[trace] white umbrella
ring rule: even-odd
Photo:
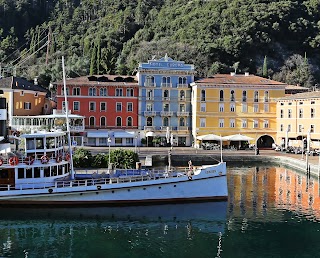
[[[224,140],[233,141],[248,141],[253,140],[253,138],[243,135],[239,134],[235,134],[235,135],[224,136],[223,138]]]
[[[204,135],[202,139],[203,140],[209,140],[218,141],[222,140],[222,137],[218,135],[212,134],[207,134],[209,135]]]
[[[208,135],[200,135],[202,136],[197,136],[196,139],[199,140],[203,140],[204,137]]]

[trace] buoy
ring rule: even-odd
[[[15,157],[11,157],[9,160],[9,164],[12,166],[14,166],[18,164],[19,162],[19,160],[17,156],[13,156]]]
[[[41,157],[41,162],[42,164],[46,164],[50,161],[49,160],[48,156],[44,155]]]
[[[27,156],[24,160],[25,164],[30,165],[32,165],[34,161],[33,157],[29,156]]]

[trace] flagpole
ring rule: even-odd
[[[221,158],[220,161],[223,162],[222,151],[222,138],[220,134],[220,154]]]

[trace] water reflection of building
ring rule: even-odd
[[[319,208],[320,208],[319,185],[319,180],[314,178],[309,177],[305,174],[301,174],[293,171],[282,168],[277,169],[275,187],[276,207],[296,212],[302,213],[306,215],[311,216],[317,219],[320,219],[320,213]]]

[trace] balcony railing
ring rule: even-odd
[[[172,83],[161,83],[161,87],[172,87]]]
[[[154,111],[144,111],[144,116],[156,116],[156,113],[158,112]]]
[[[186,126],[179,126],[178,129],[180,131],[189,131],[190,129],[190,127]]]
[[[147,131],[152,131],[156,130],[156,127],[154,126],[144,126],[144,130]]]
[[[171,111],[161,111],[160,114],[162,116],[173,116],[173,112]]]
[[[154,97],[146,97],[146,100],[149,101],[153,101],[154,99]]]
[[[177,88],[188,88],[189,85],[187,84],[177,84]]]
[[[185,112],[179,111],[178,113],[177,111],[177,116],[189,116],[190,114],[190,112]]]
[[[151,82],[145,82],[144,85],[146,87],[156,87],[156,84]]]
[[[164,97],[163,96],[162,101],[170,101],[170,97]]]

